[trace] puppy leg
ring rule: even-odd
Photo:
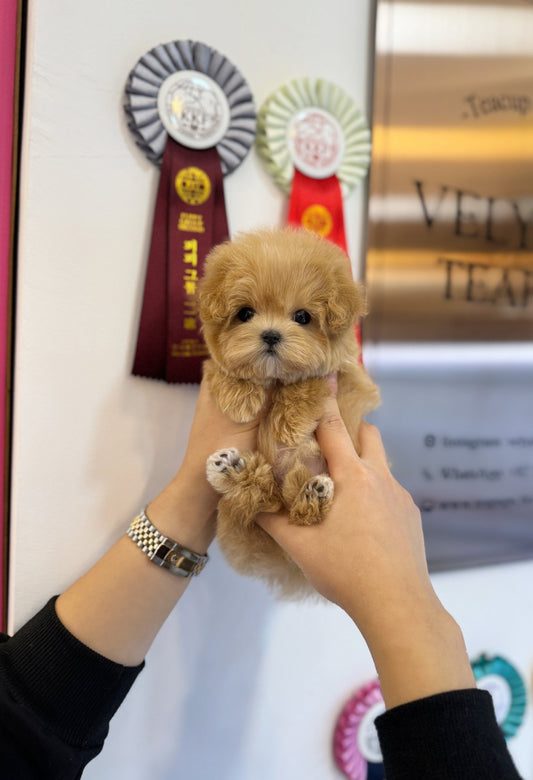
[[[260,512],[276,512],[282,508],[282,496],[273,476],[271,467],[260,454],[241,456],[237,450],[229,448],[216,453],[209,458],[208,479],[223,495],[218,504],[217,519],[217,537],[220,548],[231,567],[240,574],[263,579],[282,597],[308,596],[313,591],[300,570],[283,550],[254,520]]]
[[[318,475],[310,479],[304,486],[291,507],[289,517],[289,521],[295,524],[302,525],[312,525],[321,522],[333,500],[334,488],[333,480],[327,475]]]
[[[219,370],[213,360],[206,360],[203,370],[211,392],[218,406],[222,412],[235,422],[249,422],[256,418],[266,401],[266,392],[263,387],[246,380],[242,380],[231,377]]]
[[[239,573],[265,579],[272,585],[279,587],[291,577],[300,584],[301,577],[295,566],[277,544],[254,520],[260,512],[275,512],[281,509],[282,503],[279,488],[274,480],[271,467],[260,454],[254,454],[243,457],[235,450],[228,449],[217,453],[210,457],[208,465],[208,479],[223,495],[218,505],[217,520],[217,537],[220,548],[231,566]],[[286,590],[285,584],[281,589]]]
[[[297,462],[286,476],[283,489],[283,496],[285,501],[289,506],[289,522],[299,525],[312,525],[320,522],[327,511],[333,499],[334,485],[330,477],[326,474],[312,475],[308,468],[301,462]]]
[[[207,459],[206,474],[208,482],[220,493],[227,495],[231,502],[241,514],[241,522],[246,525],[252,523],[256,515],[260,512],[275,512],[281,508],[281,497],[279,489],[273,475],[271,467],[260,453],[254,453],[242,456],[236,448],[228,448],[216,452]]]
[[[311,437],[323,412],[324,404],[330,392],[324,377],[308,379],[294,384],[279,387],[275,393],[272,406],[269,413],[269,419],[273,437],[278,441],[289,447],[300,446],[303,442]]]

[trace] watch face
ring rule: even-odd
[[[159,115],[162,123],[169,135],[184,146],[194,149],[205,149],[216,145],[226,134],[230,119],[230,112],[227,99],[223,91],[216,82],[204,74],[197,71],[178,71],[167,78],[160,87],[157,102]]]
[[[156,556],[162,560],[164,560],[170,551],[171,548],[164,544],[160,544],[156,550]]]

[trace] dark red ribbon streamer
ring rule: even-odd
[[[201,379],[203,361],[208,353],[201,334],[197,298],[197,284],[202,275],[204,260],[212,246],[226,240],[229,235],[225,206],[222,174],[219,157],[215,147],[202,151],[187,149],[169,137],[164,152],[157,195],[136,351],[132,373],[149,378],[162,379],[170,383],[198,383]]]

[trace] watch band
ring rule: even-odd
[[[200,573],[208,562],[208,554],[201,555],[186,548],[177,542],[161,534],[153,525],[147,516],[145,510],[142,510],[129,527],[127,534],[148,557],[153,563],[168,570],[178,576],[189,578]]]

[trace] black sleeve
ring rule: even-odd
[[[490,694],[484,690],[468,689],[439,694],[390,709],[375,720],[382,751],[387,780],[412,780],[417,777],[426,780],[471,780],[476,777],[485,780],[521,780],[510,755],[504,737],[497,723]]]
[[[54,598],[12,637],[0,635],[0,750],[2,777],[25,780],[72,780],[79,777],[86,764],[100,752],[108,732],[109,722],[128,692],[144,664],[134,667],[124,667],[92,651],[67,631],[56,615]]]

